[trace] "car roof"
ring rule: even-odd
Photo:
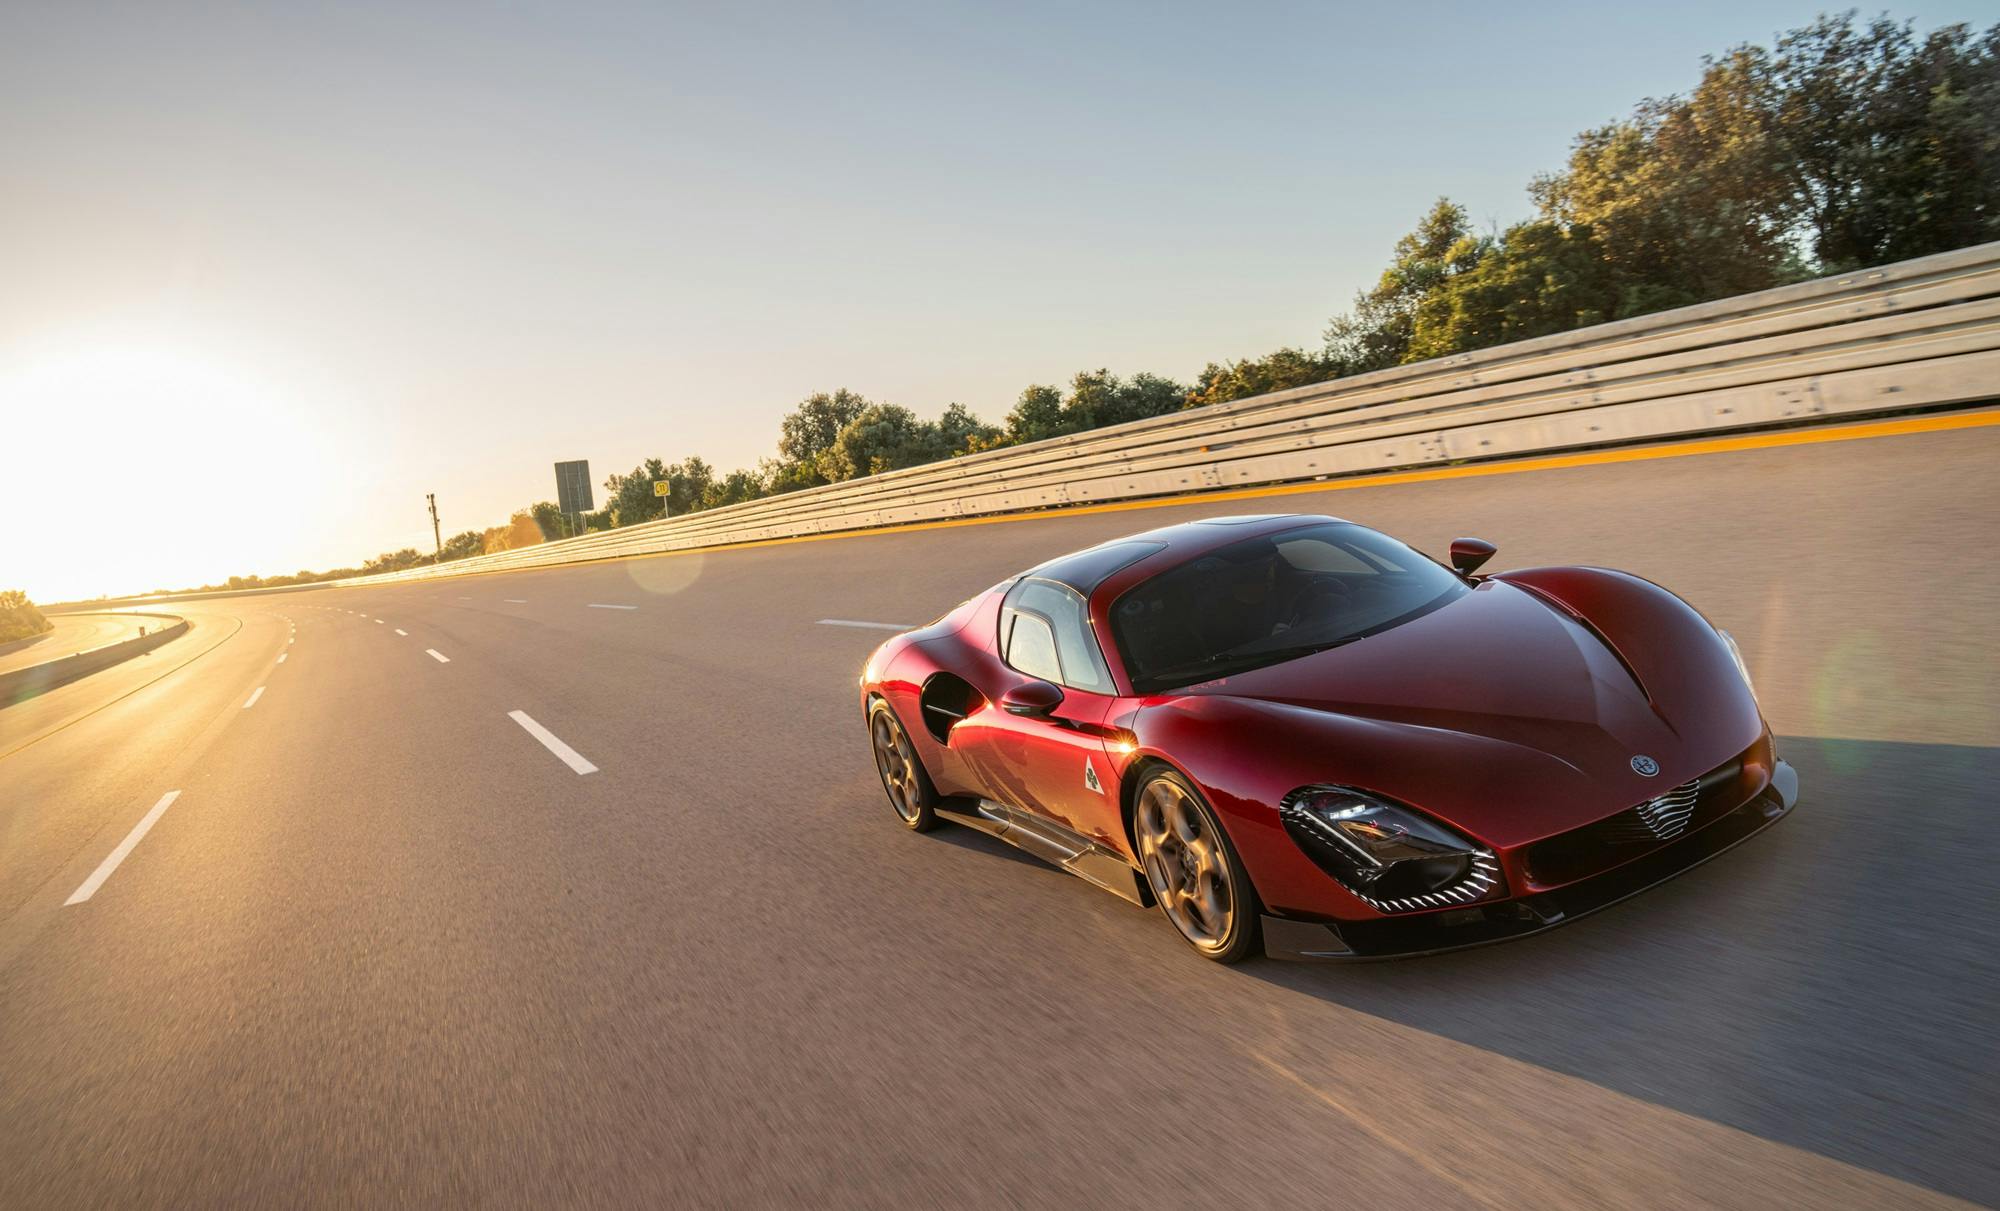
[[[1285,531],[1302,525],[1335,522],[1342,519],[1316,514],[1248,514],[1210,517],[1136,533],[1058,557],[1021,574],[1021,578],[1037,578],[1063,583],[1088,599],[1102,590],[1121,592],[1125,587],[1220,547],[1257,536]]]

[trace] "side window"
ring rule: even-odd
[[[1084,600],[1068,587],[1048,581],[1026,578],[1009,593],[1002,612],[1003,657],[1010,666],[1022,672],[1066,686],[1106,694],[1115,692],[1095,637],[1090,629]]]
[[[1058,683],[1063,680],[1054,633],[1048,621],[1035,614],[1013,611],[1010,615],[1010,633],[1007,646],[1007,662],[1016,669],[1031,676]]]

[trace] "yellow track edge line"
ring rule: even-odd
[[[327,587],[386,588],[443,580],[552,571],[617,561],[664,558],[883,535],[1244,500],[1643,461],[2000,426],[2000,408],[1716,438],[1472,464],[1418,471],[1367,473],[1333,479],[1241,489],[1212,490],[1093,505],[1059,506],[1027,512],[921,522],[720,544],[669,551],[608,555],[537,567],[469,571],[450,576],[372,585],[345,585],[332,581]]]

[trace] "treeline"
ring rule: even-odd
[[[1476,228],[1463,205],[1442,197],[1398,243],[1380,279],[1326,327],[1320,347],[1286,347],[1260,357],[1209,363],[1190,385],[1145,372],[1122,378],[1104,369],[1081,371],[1065,386],[1031,384],[997,426],[952,402],[935,420],[845,389],[810,396],[782,419],[776,454],[753,469],[721,473],[697,456],[671,463],[655,458],[605,480],[605,506],[580,519],[587,530],[603,530],[1295,387],[2000,239],[2000,23],[1982,33],[1958,24],[1919,37],[1910,24],[1880,18],[1861,24],[1850,11],[1786,33],[1769,48],[1747,44],[1704,62],[1699,82],[1689,94],[1643,100],[1629,116],[1576,136],[1566,165],[1530,182],[1536,215],[1501,231]],[[541,501],[494,530],[464,532],[447,544],[447,559],[564,537],[571,523]],[[231,578],[230,589],[415,567],[433,557],[407,548],[351,569],[270,579]]]
[[[32,602],[21,590],[0,590],[0,644],[41,634],[53,627]]]

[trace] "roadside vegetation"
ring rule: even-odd
[[[1884,17],[1862,22],[1852,11],[1785,33],[1770,48],[1746,44],[1706,60],[1691,92],[1641,101],[1628,116],[1576,135],[1566,164],[1530,182],[1535,217],[1503,229],[1479,229],[1463,204],[1441,197],[1396,244],[1380,279],[1326,326],[1320,343],[1208,364],[1191,384],[1144,372],[1121,376],[1102,368],[1079,371],[1065,384],[1030,384],[999,423],[986,423],[956,402],[929,420],[909,408],[842,389],[810,395],[782,419],[775,455],[753,468],[722,473],[701,458],[653,459],[605,480],[606,503],[581,521],[589,531],[609,529],[1521,340],[2000,239],[2000,23],[1983,32],[1958,24],[1925,34]],[[447,561],[564,537],[570,523],[546,500],[516,512],[507,525],[455,535],[444,547]],[[435,558],[410,547],[350,568],[269,578],[235,577],[213,589],[294,584],[418,566]]]
[[[0,643],[10,642],[35,636],[52,629],[53,624],[49,622],[23,592],[18,590],[0,590]]]

